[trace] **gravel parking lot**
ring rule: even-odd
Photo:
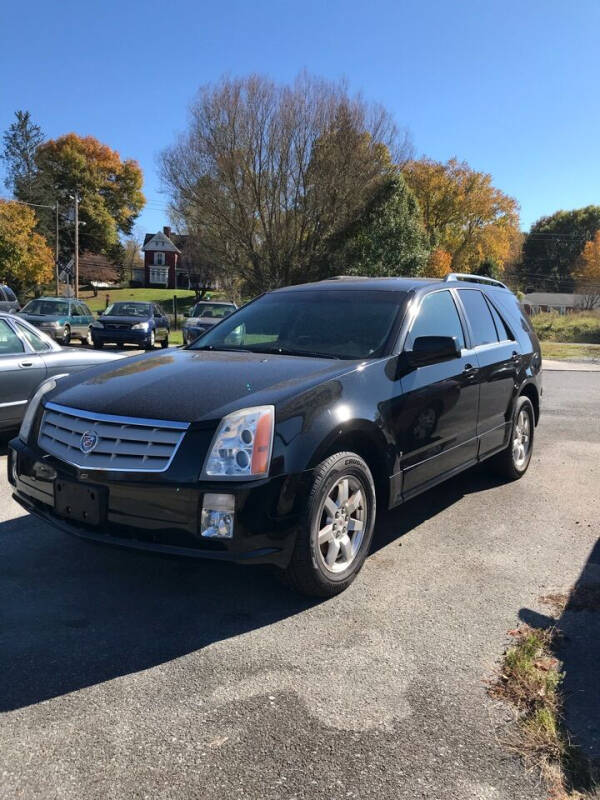
[[[358,580],[342,597],[313,603],[290,594],[261,569],[171,559],[95,546],[66,536],[26,516],[12,500],[4,473],[0,479],[0,796],[8,798],[287,798],[414,798],[542,799],[547,792],[500,743],[510,713],[487,698],[485,685],[506,645],[506,635],[527,609],[546,613],[539,596],[574,584],[598,538],[600,463],[600,373],[546,372],[543,409],[533,461],[523,481],[502,486],[480,467],[381,517],[374,550]]]

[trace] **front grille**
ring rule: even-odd
[[[159,472],[167,470],[188,428],[188,423],[142,419],[94,413],[48,403],[45,409],[37,442],[44,451],[64,461],[80,468],[120,471]],[[87,436],[82,450],[83,434]],[[86,445],[93,445],[88,453]]]
[[[103,323],[105,329],[110,330],[131,330],[131,324],[123,323]]]

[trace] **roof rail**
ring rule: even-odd
[[[444,281],[462,281],[480,283],[484,283],[500,287],[508,290],[508,288],[505,284],[498,280],[490,278],[486,276],[482,276],[464,273],[449,273],[444,277]]]

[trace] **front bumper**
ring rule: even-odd
[[[77,468],[47,455],[37,447],[26,445],[18,438],[10,442],[7,463],[9,481],[13,488],[13,497],[28,511],[61,530],[93,541],[149,551],[238,562],[269,563],[283,568],[289,563],[309,492],[311,471],[291,476],[280,476],[250,483],[211,483],[180,484],[168,478],[168,474],[114,473],[90,470],[84,473]],[[102,523],[95,525],[74,522],[56,514],[54,499],[55,482],[74,481],[92,487],[101,487],[107,501]],[[204,493],[229,493],[235,496],[235,522],[233,539],[205,539],[200,536],[200,518]]]
[[[38,329],[44,333],[54,339],[57,340],[62,337],[62,335],[64,328],[63,326],[59,327],[53,327],[38,325]]]
[[[93,328],[91,329],[93,342],[116,344],[136,344],[140,345],[150,341],[151,330],[134,330],[130,329],[118,330],[112,330]]]

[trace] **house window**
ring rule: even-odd
[[[165,252],[155,251],[154,254],[154,265],[160,266],[164,266],[165,262]]]
[[[150,279],[150,283],[155,284],[168,285],[168,269],[166,268],[151,267],[149,271]]]

